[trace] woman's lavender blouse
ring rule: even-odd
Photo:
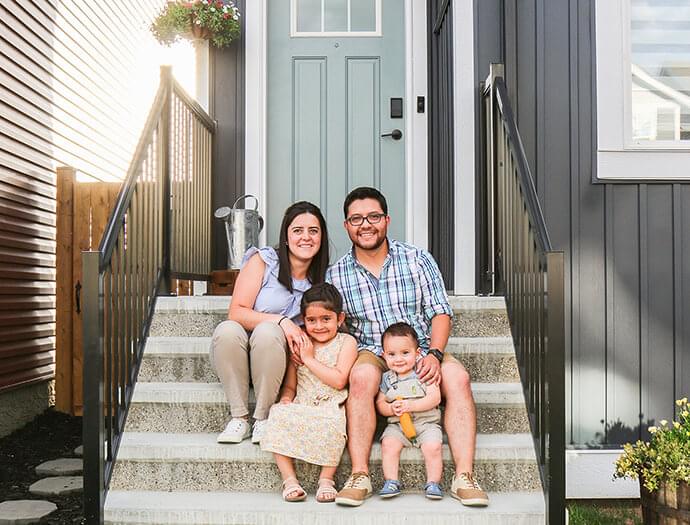
[[[261,287],[255,301],[254,310],[258,312],[283,315],[302,325],[300,310],[300,304],[303,293],[312,286],[308,279],[302,280],[292,279],[293,291],[292,293],[278,281],[279,266],[278,255],[273,247],[264,247],[260,249],[251,246],[244,255],[242,263],[242,268],[254,254],[258,253],[266,265]]]

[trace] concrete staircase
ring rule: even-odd
[[[375,496],[356,509],[316,503],[313,496],[319,467],[298,463],[298,474],[309,494],[307,503],[285,504],[279,496],[280,477],[270,455],[248,441],[235,445],[218,445],[215,438],[228,419],[223,392],[207,356],[213,328],[227,316],[228,297],[160,297],[106,502],[105,521],[110,524],[317,524],[415,524],[535,524],[544,523],[544,501],[511,340],[502,298],[451,297],[456,316],[448,350],[460,358],[471,373],[478,416],[478,433],[475,472],[483,487],[490,493],[491,505],[484,509],[469,509],[447,495],[442,501],[428,501],[420,493],[425,479],[423,461],[419,450],[405,449],[401,459],[401,479],[409,494],[384,501]],[[374,444],[370,465],[375,491],[382,485],[380,446]],[[444,489],[448,490],[453,470],[449,448],[444,444]],[[349,458],[345,452],[336,480],[339,488],[349,473]]]

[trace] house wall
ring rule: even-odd
[[[159,71],[149,51],[157,47],[147,27],[165,0],[145,2],[100,2],[44,0],[3,0],[0,4],[0,392],[46,381],[55,374],[55,235],[56,213],[55,168],[64,165],[74,166],[82,179],[121,180],[125,174],[158,83]],[[4,396],[3,401],[20,397]],[[50,396],[44,396],[43,409]]]
[[[211,115],[218,122],[214,145],[212,182],[213,186],[212,202],[214,210],[222,206],[231,206],[236,199],[244,194],[245,102],[245,26],[244,17],[241,17],[242,30],[241,37],[224,50],[212,49],[211,88]],[[213,233],[212,265],[214,269],[227,269],[228,250],[224,226],[220,221],[214,220]],[[234,1],[241,13],[246,13],[244,0]]]
[[[596,133],[594,0],[504,0],[503,56],[509,92],[554,247],[566,251],[566,289],[567,393],[568,441],[577,447],[619,444],[645,436],[648,423],[673,416],[674,400],[690,393],[690,324],[686,322],[690,309],[690,185],[686,183],[593,183],[596,157]],[[500,20],[483,18],[479,9],[478,25],[500,30]],[[480,58],[496,43],[495,39],[478,47],[479,67],[485,67]]]

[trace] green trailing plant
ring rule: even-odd
[[[675,488],[680,483],[690,483],[690,409],[687,396],[676,401],[677,418],[671,424],[666,420],[661,420],[658,426],[647,427],[652,437],[647,442],[639,440],[633,444],[625,444],[623,454],[616,460],[614,478],[624,478],[639,479],[644,487],[651,492],[658,490],[662,484]]]
[[[181,38],[195,39],[202,38],[207,39],[216,47],[222,48],[227,46],[240,35],[240,12],[231,0],[196,0],[191,2],[168,2],[151,24],[150,29],[154,36],[160,43],[168,46],[176,42]]]

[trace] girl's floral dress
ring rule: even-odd
[[[321,466],[338,466],[346,441],[346,422],[344,404],[348,394],[347,389],[337,390],[323,383],[304,365],[297,368],[297,383],[295,400],[289,404],[276,404],[271,408],[264,434],[261,440],[261,450],[273,452]],[[334,367],[346,336],[339,333],[335,338],[325,345],[315,350],[315,358],[322,363]]]

